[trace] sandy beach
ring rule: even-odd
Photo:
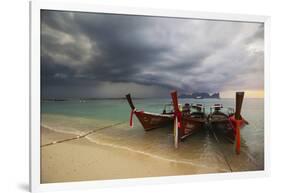
[[[176,165],[171,164],[148,157],[145,157],[122,150],[118,150],[89,142],[86,138],[85,138],[75,140],[52,145],[44,147],[41,150],[42,159],[41,178],[41,183],[64,182],[90,180],[99,180],[125,178],[132,178],[154,176],[176,175],[180,174],[193,173],[195,168],[189,168],[184,170]],[[42,143],[50,143],[48,142],[74,137],[74,135],[60,133],[49,130],[45,128],[43,134]]]
[[[155,150],[156,153],[151,153],[151,147],[146,147],[147,150],[137,150],[134,145],[130,146],[129,142],[124,141],[121,145],[113,145],[106,140],[90,140],[86,137],[76,139],[77,135],[57,132],[41,126],[41,183],[70,182],[76,181],[95,180],[120,179],[147,177],[200,174],[223,172],[230,172],[233,170],[241,171],[241,162],[234,160],[238,157],[234,155],[230,158],[229,163],[226,163],[221,154],[216,148],[211,146],[201,152],[200,156],[196,158],[196,154],[191,160],[183,159],[180,156],[186,151],[183,146],[181,149],[175,150],[171,147],[166,149],[167,153]],[[247,164],[246,170],[255,170],[257,168],[251,164]],[[73,140],[64,141],[60,143],[53,143],[71,138]],[[109,135],[107,131],[102,131],[105,135]],[[229,169],[228,164],[231,164],[231,170]],[[149,135],[154,136],[153,131]],[[113,138],[121,138],[116,136]],[[156,143],[158,143],[156,138]]]
[[[66,182],[74,181],[95,180],[117,179],[146,177],[179,175],[192,174],[197,173],[198,168],[187,164],[180,164],[162,160],[148,156],[143,156],[142,154],[134,153],[125,150],[98,145],[85,138],[79,139],[52,145],[41,148],[41,183]],[[49,142],[75,137],[74,135],[55,132],[48,129],[44,128],[42,137],[42,144],[51,143]],[[205,169],[204,173],[213,171]]]

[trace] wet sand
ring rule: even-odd
[[[113,129],[106,129],[82,138],[72,140],[41,147],[41,183],[68,182],[74,181],[97,180],[117,179],[149,177],[212,173],[225,172],[258,170],[263,168],[255,163],[243,152],[238,156],[233,153],[232,146],[220,148],[220,145],[213,142],[211,137],[206,138],[206,133],[198,134],[181,143],[179,149],[174,149],[172,143],[172,137],[167,129],[157,130],[147,133],[140,129],[136,130],[129,129],[126,123]],[[77,135],[58,132],[41,127],[41,145],[48,144],[53,142],[77,137]],[[208,141],[203,144],[196,141]],[[162,136],[169,136],[165,138]]]
[[[121,149],[113,148],[103,145],[98,145],[85,138],[75,140],[52,145],[41,148],[41,183],[65,182],[91,180],[99,180],[127,178],[152,177],[153,176],[165,176],[178,175],[193,174],[197,173],[198,168],[191,165],[185,164],[174,163],[171,161],[162,160],[154,157],[148,156],[138,153],[134,153]],[[42,144],[67,138],[72,138],[74,135],[55,132],[48,129],[44,128],[42,137]],[[210,169],[203,168],[205,172],[215,172]]]

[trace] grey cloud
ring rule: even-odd
[[[227,89],[231,90],[243,85],[244,89],[263,89],[263,24],[200,20],[151,17],[67,12],[43,10],[41,14],[41,41],[41,68],[43,95],[54,95],[59,88],[64,88],[66,96],[77,93],[77,87],[82,95],[96,96],[99,91],[105,92],[106,88],[112,89],[110,85],[102,83],[118,84],[118,88],[125,87],[132,88],[138,84],[141,91],[149,96],[153,95],[151,86],[155,86],[155,96],[162,94],[168,90],[176,89],[182,92],[199,91],[215,92]],[[254,78],[262,80],[253,82]],[[103,84],[105,88],[100,89]]]

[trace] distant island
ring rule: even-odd
[[[188,94],[183,94],[179,95],[179,98],[186,98],[199,99],[212,98],[219,99],[220,97],[220,93],[215,93],[211,94],[204,92],[194,92],[196,93]]]

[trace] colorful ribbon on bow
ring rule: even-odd
[[[235,119],[234,115],[230,117],[229,116],[230,123],[231,121],[231,126],[232,126],[235,137],[235,149],[237,154],[240,154],[241,141],[240,132],[240,128],[244,126],[245,122],[243,118],[240,120]]]
[[[130,118],[130,119],[129,123],[131,128],[133,128],[133,116],[136,110],[135,109],[131,109]]]
[[[177,118],[178,128],[181,128],[181,118],[182,116],[180,111],[176,111],[175,114],[175,115]]]

